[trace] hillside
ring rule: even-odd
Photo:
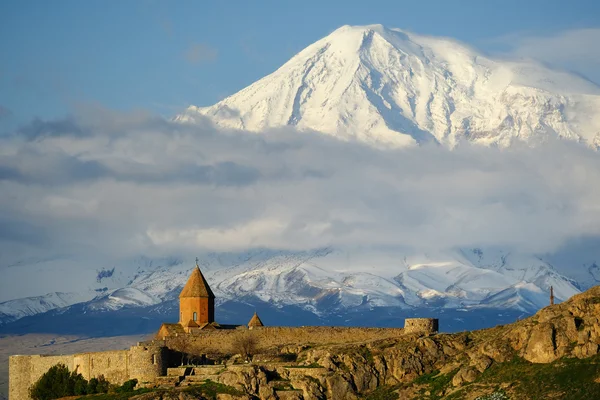
[[[332,346],[301,342],[273,349],[259,341],[252,363],[242,363],[239,355],[231,357],[230,349],[223,349],[223,354],[210,356],[222,360],[227,364],[194,368],[195,374],[186,376],[182,382],[166,376],[163,387],[141,395],[142,399],[191,398],[215,398],[207,390],[217,390],[232,396],[218,398],[303,399],[470,399],[488,400],[517,399],[591,399],[600,397],[600,287],[594,287],[586,292],[575,296],[564,303],[544,308],[532,317],[503,326],[478,331],[420,336],[416,334],[408,334],[402,337]],[[216,383],[208,384],[206,378]]]

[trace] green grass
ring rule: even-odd
[[[511,389],[517,394],[532,400],[543,399],[553,396],[566,400],[587,399],[600,399],[600,384],[594,381],[600,377],[600,354],[586,359],[566,358],[547,364],[534,364],[517,357],[509,362],[494,365],[480,376],[476,383],[495,384],[506,383],[511,385]]]
[[[125,400],[131,397],[142,394],[150,392],[157,391],[156,389],[151,389],[142,388],[128,392],[118,392],[120,393],[115,392],[111,393],[95,394],[87,395],[79,397],[78,399],[93,400]]]
[[[206,382],[198,385],[194,385],[187,387],[181,391],[191,394],[199,398],[207,398],[212,400],[216,400],[217,394],[223,393],[238,396],[244,395],[242,394],[244,393],[230,386],[207,380]],[[164,393],[170,392],[173,393],[178,393],[178,391],[171,389],[149,389],[143,388],[128,392],[118,392],[102,394],[98,394],[83,396],[78,399],[87,400],[125,400],[137,395],[151,392]]]
[[[397,385],[395,386],[380,386],[376,389],[362,398],[365,400],[395,400],[399,399],[399,395],[395,391],[400,387]]]
[[[369,348],[365,346],[359,346],[357,350],[360,355],[370,364],[372,364],[374,360],[373,357],[373,355]]]
[[[235,396],[240,396],[244,394],[244,393],[230,386],[208,380],[204,384],[190,386],[182,391],[195,395],[198,397],[203,396],[210,399],[216,399],[218,393],[229,394]]]
[[[456,370],[446,374],[442,374],[438,371],[434,371],[428,374],[422,375],[413,380],[412,384],[421,385],[425,385],[425,388],[420,389],[420,393],[423,399],[441,399],[445,390],[450,384],[454,375],[457,371]],[[425,393],[429,391],[429,395]]]

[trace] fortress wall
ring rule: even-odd
[[[265,327],[249,329],[200,331],[192,336],[199,347],[208,353],[226,353],[233,352],[234,345],[243,335],[252,335],[258,342],[258,348],[263,349],[276,346],[310,344],[341,344],[393,338],[401,336],[405,331],[401,328],[368,328],[346,327],[325,327],[313,326],[311,327]]]
[[[29,399],[29,388],[45,373],[53,366],[61,363],[67,366],[70,371],[76,371],[84,376],[86,380],[103,375],[110,383],[121,384],[129,379],[129,350],[97,352],[52,356],[37,355],[27,356],[11,356],[9,360],[9,400],[24,400]]]
[[[136,379],[140,382],[150,382],[159,376],[165,376],[170,362],[170,352],[165,346],[171,339],[167,338],[166,342],[162,340],[148,343],[141,343],[126,350],[84,353],[56,356],[11,356],[9,362],[9,400],[29,400],[29,387],[34,383],[51,367],[62,362],[72,371],[76,370],[88,379],[102,375],[111,383],[121,384],[129,379]],[[315,327],[263,327],[251,329],[219,330],[204,331],[190,336],[205,353],[233,353],[235,343],[243,336],[250,335],[256,338],[259,349],[289,345],[342,344],[400,337],[404,334],[404,329],[400,328]]]
[[[145,382],[152,382],[157,377],[166,375],[169,364],[169,354],[168,349],[160,345],[150,345],[138,344],[140,345],[131,347],[129,354],[130,369],[129,372],[130,379],[137,379],[140,383]],[[162,344],[165,342],[159,342]]]
[[[73,355],[53,356],[34,355],[32,356],[11,356],[9,359],[9,400],[24,400],[29,399],[29,387],[38,380],[40,376],[46,372],[53,366],[60,363],[64,364],[71,369],[73,368]]]
[[[128,350],[120,350],[118,351],[110,351],[100,352],[82,353],[73,355],[73,361],[69,369],[74,370],[83,375],[85,379],[97,378],[102,374],[110,383],[121,384],[129,379],[129,369]]]

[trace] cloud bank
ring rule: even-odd
[[[393,248],[427,252],[461,247],[494,246],[535,253],[552,251],[577,238],[600,235],[600,155],[586,147],[566,141],[550,142],[535,148],[519,147],[507,150],[462,145],[451,151],[434,145],[407,149],[383,151],[359,144],[339,141],[321,134],[284,129],[258,133],[219,131],[206,120],[194,125],[181,125],[144,113],[123,114],[101,109],[81,110],[76,116],[56,121],[34,121],[12,136],[0,138],[0,246],[3,262],[28,255],[86,254],[95,256],[128,257],[138,255],[197,254],[203,251],[235,251],[256,248],[300,250],[327,246]]]
[[[568,30],[549,36],[507,35],[497,41],[506,44],[511,48],[510,52],[511,56],[530,58],[544,62],[552,66],[576,72],[586,77],[600,85],[600,45],[600,28],[585,28]]]

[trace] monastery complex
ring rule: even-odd
[[[205,375],[210,376],[211,365],[193,368],[181,367],[186,354],[200,350],[203,357],[194,359],[194,363],[209,364],[219,362],[226,363],[224,355],[232,356],[238,353],[239,343],[250,338],[256,353],[251,360],[238,359],[241,363],[258,360],[265,361],[269,357],[259,355],[262,349],[277,349],[283,353],[286,347],[321,344],[343,344],[393,338],[409,334],[426,335],[438,332],[438,320],[425,318],[406,319],[404,328],[314,327],[287,327],[265,326],[256,312],[245,325],[231,325],[219,324],[215,319],[215,296],[197,264],[180,294],[179,322],[175,323],[163,323],[152,341],[141,342],[127,350],[96,352],[54,356],[37,355],[31,356],[11,356],[9,362],[9,400],[29,400],[29,389],[51,366],[62,363],[72,371],[76,371],[88,379],[102,375],[111,383],[121,384],[131,379],[137,379],[140,386],[152,387],[159,386],[174,386],[200,379]],[[213,366],[222,370],[223,365]]]

